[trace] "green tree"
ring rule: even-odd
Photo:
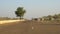
[[[60,18],[60,14],[58,14],[58,18]]]
[[[59,18],[58,17],[58,15],[56,14],[52,17],[55,19]]]
[[[19,16],[21,20],[22,19],[24,15],[26,12],[27,11],[22,8],[24,7],[18,7],[16,11],[15,12],[15,13],[18,18]]]
[[[51,20],[52,16],[50,15],[46,16],[50,19],[48,20]]]

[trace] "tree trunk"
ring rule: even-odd
[[[20,17],[20,20],[24,18],[22,17]]]

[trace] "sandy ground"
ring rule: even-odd
[[[22,21],[26,21],[24,20],[2,20],[4,21],[0,21],[0,24],[10,23],[15,22]]]
[[[0,25],[0,34],[60,34],[60,25],[52,24],[39,24],[42,22],[36,22],[28,21],[25,21],[21,22],[16,22],[15,24],[15,21],[12,25],[12,23],[7,25]]]

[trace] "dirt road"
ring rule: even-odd
[[[19,22],[10,24],[0,25],[0,34],[60,34],[60,25],[53,25],[49,24],[51,25],[45,24],[41,24],[38,22],[26,21],[24,22]]]

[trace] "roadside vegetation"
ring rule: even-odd
[[[54,15],[50,15],[42,17],[42,19],[49,21],[56,20],[60,20],[60,14],[56,14]]]
[[[15,12],[15,14],[17,18],[13,18],[5,17],[0,17],[0,21],[3,20],[12,20],[23,19],[25,12],[26,14],[26,9],[25,11],[24,7],[18,7]]]
[[[0,17],[0,21],[3,20],[10,20],[12,18],[4,17]]]
[[[19,19],[23,19],[23,17],[26,12],[27,11],[22,8],[24,7],[18,7],[15,12],[16,16],[19,17],[21,18]]]
[[[51,15],[45,16],[38,18],[33,18],[32,21],[38,22],[42,24],[60,24],[60,14],[54,14],[56,15]]]

